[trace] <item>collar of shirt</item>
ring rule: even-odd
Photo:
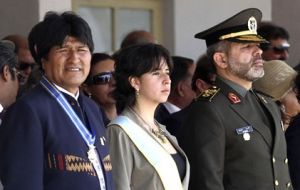
[[[163,103],[163,104],[170,114],[174,113],[175,112],[182,110],[181,109],[175,105],[169,102],[167,102]]]
[[[0,114],[2,112],[4,108],[3,107],[0,103]]]
[[[76,102],[77,100],[78,102],[79,92],[78,90],[75,95],[72,93],[57,85],[53,83],[56,88],[60,91],[69,95],[74,98],[75,98]]]
[[[218,80],[219,79],[228,85],[240,95],[240,96],[245,97],[246,93],[247,95],[248,90],[241,86],[237,84],[232,81],[225,79],[220,76],[218,76]]]

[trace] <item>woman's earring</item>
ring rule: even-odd
[[[139,93],[139,89],[136,89],[136,98],[138,98],[140,94]]]

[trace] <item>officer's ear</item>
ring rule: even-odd
[[[221,52],[216,52],[216,54],[215,52],[213,56],[214,62],[215,62],[217,67],[219,67],[223,69],[227,68],[228,64],[227,63],[227,57],[225,53]]]

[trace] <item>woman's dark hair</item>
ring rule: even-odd
[[[73,37],[80,41],[88,46],[90,51],[93,52],[94,48],[92,37],[91,30],[87,22],[76,14],[72,12],[65,12],[60,14],[53,12],[47,12],[43,20],[33,27],[29,34],[28,38],[29,46],[31,53],[33,57],[37,63],[41,64],[42,58],[46,59],[48,58],[48,54],[51,48],[55,46],[62,46],[66,37],[68,36]]]
[[[171,73],[173,66],[168,50],[162,46],[157,44],[147,43],[145,44],[139,44],[127,47],[114,54],[115,66],[115,74],[116,88],[114,92],[114,96],[116,103],[118,114],[127,106],[133,106],[136,100],[135,97],[135,89],[131,85],[129,81],[129,77],[140,77],[144,74],[150,72],[159,68],[161,60],[164,60],[168,66]]]
[[[105,53],[94,53],[93,55],[92,53],[91,64],[91,68],[89,72],[89,74],[87,78],[84,83],[86,84],[90,83],[88,82],[91,81],[91,77],[92,67],[102,61],[107,60],[114,60],[113,57]]]

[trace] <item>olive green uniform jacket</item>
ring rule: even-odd
[[[252,112],[244,98],[226,83],[223,80],[217,79],[216,86],[202,93],[192,105],[183,127],[182,142],[181,146],[188,156],[191,166],[191,173],[190,190],[277,190],[292,189],[290,181],[288,166],[287,161],[286,143],[281,123],[281,116],[277,105],[271,99],[256,93],[257,99],[268,117],[271,126],[267,126],[259,122],[259,118],[258,113]]]

